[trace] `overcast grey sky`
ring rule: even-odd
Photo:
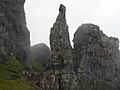
[[[53,24],[55,21],[59,11],[59,6],[60,4],[64,4],[66,7],[66,13],[67,23],[69,27],[69,31],[71,40],[72,43],[73,35],[74,33],[79,26],[83,23],[92,23],[98,25],[103,32],[109,36],[120,38],[120,0],[26,0],[25,7],[26,16],[27,20],[27,25],[31,33],[31,45],[33,45],[39,43],[46,43],[49,47],[49,38],[50,30],[53,25]]]

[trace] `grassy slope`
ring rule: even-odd
[[[0,90],[34,90],[33,86],[31,85],[29,80],[23,76],[22,76],[21,72],[24,70],[23,66],[15,59],[14,58],[4,61],[0,62]]]

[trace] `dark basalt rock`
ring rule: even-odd
[[[118,64],[120,59],[119,56],[119,40],[116,38],[106,36],[99,28],[98,26],[91,24],[84,24],[78,28],[74,35],[74,40],[73,38],[74,46],[74,64],[75,62],[74,68],[77,74],[78,80],[79,90],[120,90],[119,81],[119,74],[118,69],[119,64]]]
[[[29,32],[26,26],[26,20],[24,10],[24,4],[25,0],[0,0],[0,58],[1,60],[5,59],[10,56],[15,56],[21,63],[26,64],[27,64],[28,57],[30,45],[30,41],[29,36],[30,38]]]

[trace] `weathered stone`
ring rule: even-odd
[[[45,90],[43,89],[50,90],[78,90],[77,83],[77,78],[73,70],[73,63],[72,48],[70,44],[68,29],[68,27],[66,23],[65,14],[65,6],[61,5],[60,4],[59,14],[54,25],[53,26],[52,30],[51,28],[50,38],[51,54],[50,67],[49,65],[50,69],[44,73],[43,72],[43,76],[40,83],[40,90]]]
[[[40,72],[41,71],[35,69],[31,71],[22,71],[20,75],[27,77],[30,81],[34,83],[36,90],[120,90],[120,76],[119,78],[120,72],[120,60],[119,41],[117,38],[109,37],[104,34],[99,28],[98,26],[91,24],[84,24],[78,28],[79,29],[75,32],[73,41],[74,43],[74,48],[71,47],[69,37],[68,26],[66,22],[65,13],[66,9],[64,5],[60,5],[59,12],[59,14],[56,20],[56,21],[51,29],[50,35],[51,57],[50,59],[50,50],[44,43],[36,45],[31,48],[31,53],[30,57],[33,62],[36,61],[38,65],[43,65],[47,63],[48,63],[48,67],[44,71]],[[0,3],[0,60],[4,60],[3,61],[9,57],[16,57],[19,61],[25,65],[28,65],[28,58],[30,47],[29,31],[28,30],[26,26],[26,22],[24,10],[24,4],[25,0],[1,0]]]
[[[72,70],[72,66],[73,62],[72,59],[73,61],[72,52],[72,48],[70,44],[68,29],[68,25],[66,23],[65,14],[65,10],[66,10],[65,6],[61,5],[60,4],[59,13],[59,14],[57,18],[55,23],[54,24],[54,25],[51,29],[50,38],[51,54],[51,62],[53,65],[54,66],[61,68],[65,68],[65,67],[70,71]]]
[[[15,56],[21,63],[26,64],[28,59],[29,49],[30,45],[29,32],[26,26],[26,20],[24,10],[24,4],[25,0],[0,0],[0,57],[2,60],[10,56]]]
[[[74,68],[77,74],[78,80],[79,90],[120,90],[119,82],[118,77],[118,63],[120,59],[119,56],[119,40],[116,38],[108,37],[101,31],[100,30],[98,26],[91,24],[84,24],[78,28],[74,35],[74,40],[73,38],[74,46],[74,64],[75,62]]]

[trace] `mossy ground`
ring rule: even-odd
[[[36,61],[32,62],[31,60],[32,69],[35,70],[40,71],[38,72],[42,72],[46,69],[45,68],[42,64],[42,63]]]
[[[23,65],[19,63],[20,62],[15,59],[15,58],[11,58],[7,60],[0,61],[0,90],[35,90],[34,87],[27,78],[22,75],[21,73],[24,69]]]

